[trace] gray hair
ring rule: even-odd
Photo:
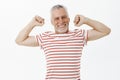
[[[55,9],[59,9],[62,8],[66,10],[66,8],[62,5],[58,5],[60,4],[53,6],[51,10],[51,11]]]
[[[57,5],[56,5],[51,8],[51,12],[56,9],[60,9],[61,8],[65,9],[66,13],[67,11],[67,10],[65,6],[59,4]],[[68,13],[67,12],[67,14],[68,14]]]

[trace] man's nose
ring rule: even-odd
[[[59,18],[59,22],[62,23],[63,23],[63,19],[61,18]]]

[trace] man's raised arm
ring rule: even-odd
[[[98,21],[85,17],[81,15],[77,15],[75,18],[74,22],[75,26],[79,26],[83,24],[85,24],[93,28],[89,30],[88,31],[88,41],[95,40],[103,37],[107,35],[111,32],[111,29],[109,28],[104,24]]]
[[[35,47],[33,46],[38,46],[38,43],[34,36],[29,36],[30,33],[35,26],[43,26],[44,22],[44,19],[38,16],[36,16],[31,20],[32,21],[28,23],[27,26],[22,29],[19,33],[15,41],[18,45],[29,46],[33,47],[31,46]]]

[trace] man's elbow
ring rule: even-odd
[[[109,28],[105,31],[105,35],[109,35],[111,33],[111,29]]]
[[[111,29],[109,28],[108,27],[107,34],[107,35],[111,33]]]
[[[20,41],[16,39],[15,42],[16,44],[21,45],[22,45],[21,41]]]

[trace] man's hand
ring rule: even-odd
[[[44,24],[44,19],[39,16],[35,16],[31,21],[31,22],[26,25],[19,33],[16,39],[16,43],[20,45],[29,46],[38,46],[39,45],[35,38],[35,36],[29,36],[30,33],[34,27],[39,26],[43,26]]]
[[[86,17],[85,17],[81,15],[76,15],[74,19],[74,25],[78,27],[82,25],[83,23],[84,25],[86,21]]]
[[[44,19],[43,18],[39,16],[35,16],[32,21],[33,25],[36,26],[43,26],[44,24]]]

